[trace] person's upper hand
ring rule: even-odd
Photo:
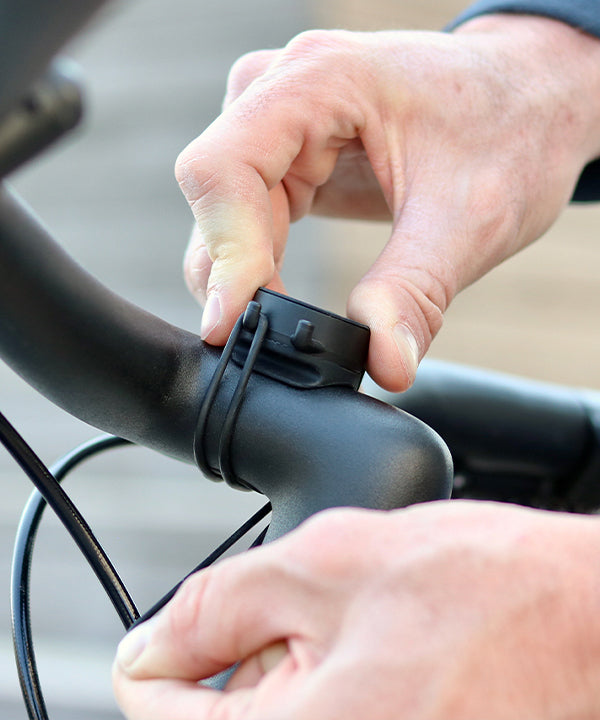
[[[310,212],[352,218],[392,218],[392,232],[389,244],[349,297],[348,316],[371,326],[372,337],[368,368],[375,380],[390,390],[404,390],[413,380],[417,365],[442,323],[442,314],[456,293],[508,256],[545,232],[570,198],[581,168],[600,152],[600,42],[554,20],[508,15],[476,18],[451,34],[420,32],[355,33],[340,31],[312,31],[299,35],[282,50],[256,52],[241,58],[231,71],[224,112],[179,157],[175,172],[197,222],[185,261],[186,282],[205,306],[201,333],[209,343],[223,344],[235,321],[260,284],[282,291],[280,275],[289,223]]]
[[[113,667],[116,696],[128,720],[397,720],[404,717],[413,720],[539,720],[600,717],[600,597],[597,567],[600,554],[600,527],[596,518],[535,511],[503,505],[453,501],[391,512],[340,510],[320,514],[280,541],[224,562],[189,579],[162,613],[124,638]],[[197,683],[237,662],[241,663],[224,691],[211,690]]]

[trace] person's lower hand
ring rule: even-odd
[[[235,321],[260,284],[282,291],[280,275],[289,222],[311,212],[333,216],[392,219],[392,236],[386,248],[349,297],[348,316],[371,326],[372,336],[368,368],[375,380],[391,391],[405,389],[413,380],[417,365],[442,323],[443,312],[457,292],[542,233],[551,225],[569,199],[583,165],[600,151],[600,42],[554,20],[510,15],[477,18],[451,34],[416,32],[355,33],[340,31],[313,31],[299,35],[283,50],[257,52],[243,57],[231,71],[224,113],[179,155],[175,173],[195,215],[196,226],[185,261],[187,283],[205,306],[201,335],[210,343],[223,344]]]
[[[452,502],[430,504],[393,512],[342,510],[324,512],[278,542],[226,561],[187,580],[171,603],[154,619],[132,632],[121,644],[114,667],[116,697],[129,720],[396,720],[545,720],[600,718],[600,573],[600,526],[596,518],[549,513],[490,503]],[[241,663],[224,691],[211,690],[198,682],[236,663]]]

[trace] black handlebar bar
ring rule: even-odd
[[[0,199],[0,354],[21,376],[58,405],[92,425],[188,462],[194,461],[194,436],[200,405],[221,352],[205,344],[196,336],[171,325],[117,297],[80,268],[51,238],[20,202],[4,187]],[[445,445],[431,429],[406,413],[344,386],[301,390],[253,372],[237,421],[230,454],[238,478],[270,498],[274,508],[270,534],[272,538],[291,528],[316,511],[332,506],[349,505],[387,509],[450,496],[451,465]],[[205,445],[208,463],[216,469],[221,426],[237,379],[235,371],[224,375],[206,426]]]
[[[589,391],[583,391],[429,359],[422,363],[413,388],[402,394],[387,393],[374,385],[367,388],[377,397],[407,411],[424,421],[440,434],[451,450],[458,479],[466,486],[456,489],[455,495],[465,494],[553,508],[588,512],[600,506],[600,486],[597,480],[600,466],[600,394]]]
[[[0,355],[26,380],[54,402],[88,423],[187,462],[193,462],[199,409],[221,353],[196,336],[164,322],[111,293],[70,259],[19,201],[4,187],[0,188]],[[426,425],[396,408],[339,386],[302,390],[253,372],[237,419],[230,455],[238,479],[271,498],[274,508],[271,533],[274,537],[322,508],[338,505],[390,508],[449,496],[451,484],[451,465],[445,444]],[[451,447],[460,473],[553,477],[560,484],[572,469],[596,466],[599,433],[590,418],[594,415],[581,400],[565,393],[546,402],[547,390],[536,391],[455,371],[428,373],[425,365],[414,390],[402,396],[378,396],[413,413],[438,430]],[[0,119],[24,97],[61,45],[103,4],[103,0],[0,0]],[[206,462],[215,470],[219,465],[219,439],[237,377],[230,371],[223,378],[204,429]],[[56,115],[53,105],[21,140],[19,162],[51,139]],[[60,82],[49,105],[63,102]]]
[[[360,331],[351,351],[343,337],[328,347],[312,336],[312,322],[302,319],[282,352],[279,336],[271,339],[273,346],[251,372],[228,439],[227,457],[240,484],[261,492],[271,500],[273,515],[266,539],[276,538],[319,510],[342,505],[387,509],[449,497],[452,489],[452,458],[443,440],[426,424],[398,407],[405,407],[433,426],[449,442],[459,470],[474,475],[507,474],[551,478],[562,484],[562,498],[573,507],[599,506],[600,496],[594,481],[600,467],[600,403],[582,402],[570,395],[545,394],[455,370],[421,370],[414,390],[402,396],[385,396],[386,403],[360,393],[343,383],[361,373],[354,348],[361,345]],[[41,393],[72,414],[97,427],[189,463],[198,460],[198,434],[201,430],[202,468],[222,476],[222,428],[229,422],[231,398],[236,396],[240,369],[228,364],[217,387],[211,382],[219,365],[220,351],[203,343],[199,337],[167,323],[120,298],[92,278],[59,247],[26,207],[4,186],[0,184],[0,356]],[[79,108],[75,86],[50,77],[46,111],[36,115],[36,107],[47,94],[43,83],[35,95],[26,95],[59,48],[105,0],[0,0],[0,176],[4,176],[77,121]],[[281,380],[295,360],[294,351],[324,353],[323,373],[333,385],[299,387],[308,373],[315,383],[321,370],[306,361],[292,384]],[[565,485],[565,478],[575,468],[584,469],[578,486]]]

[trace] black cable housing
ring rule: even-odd
[[[5,417],[0,412],[0,440],[30,479],[61,521],[92,568],[109,597],[123,625],[127,628],[139,617],[138,611],[122,581],[108,557],[80,512],[41,460]]]
[[[21,517],[15,540],[11,572],[11,609],[13,641],[16,662],[24,703],[30,720],[49,720],[37,669],[30,618],[30,574],[36,535],[47,503],[43,495],[36,488],[30,497]],[[86,459],[104,450],[126,444],[125,440],[112,436],[102,436],[82,445],[51,467],[50,472],[58,484],[74,468]]]
[[[24,703],[30,720],[49,720],[37,668],[31,624],[30,601],[30,575],[36,535],[45,509],[49,503],[40,490],[36,488],[30,497],[21,517],[16,536],[12,563],[11,582],[11,610],[14,651]],[[103,451],[130,443],[126,440],[115,436],[101,436],[81,445],[56,463],[48,470],[6,419],[0,413],[0,439],[30,478],[39,475],[40,485],[48,482],[58,488],[70,507],[74,508],[70,500],[59,485],[69,472],[85,460]],[[187,577],[212,564],[271,512],[271,503],[267,503],[248,520],[141,617],[117,573],[105,576],[102,585],[116,607],[113,597],[121,596],[121,605],[132,605],[132,615],[123,615],[118,611],[126,630],[150,618],[167,604]],[[75,520],[67,515],[63,522],[77,543],[72,525],[83,521],[83,517]],[[266,527],[255,540],[252,547],[261,544],[266,533]],[[98,543],[97,554],[105,554]],[[88,554],[84,553],[90,563]]]

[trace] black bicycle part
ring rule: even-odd
[[[365,371],[369,345],[370,331],[367,326],[265,288],[260,288],[253,299],[268,322],[268,331],[254,366],[254,371],[298,388],[310,388],[332,386],[346,386],[358,390]],[[253,335],[253,330],[244,322],[233,352],[233,360],[241,366],[245,361]]]
[[[30,584],[31,566],[36,535],[47,503],[40,491],[36,489],[30,497],[22,514],[16,534],[11,571],[11,612],[13,643],[18,674],[24,703],[30,720],[49,720],[39,678],[31,628],[30,605]],[[126,444],[123,439],[110,436],[105,436],[91,441],[78,448],[50,468],[50,473],[59,484],[73,468],[86,459],[104,450]]]
[[[93,570],[112,603],[125,628],[129,627],[139,616],[137,609],[117,572],[80,512],[45,465],[6,418],[0,412],[0,441],[26,474],[53,510],[67,530]]]
[[[256,372],[297,388],[313,388],[334,385],[347,386],[357,391],[364,373],[370,332],[367,327],[275,292],[260,288],[234,327],[214,371],[200,408],[194,442],[196,462],[206,476],[226,480],[231,486],[243,489],[253,489],[236,476],[232,466],[230,449],[235,425],[251,373]],[[218,469],[213,469],[207,461],[204,445],[206,425],[211,408],[230,360],[242,368],[222,426],[219,444]]]
[[[64,134],[78,125],[82,115],[83,107],[81,90],[78,73],[73,63],[65,60],[54,61],[46,73],[12,111],[0,118],[0,178],[3,178],[48,147]]]
[[[212,376],[201,405],[195,432],[194,443],[194,455],[196,463],[205,476],[218,480],[222,479],[222,475],[212,468],[207,461],[204,446],[205,432],[209,413],[219,388],[220,383],[229,361],[240,332],[243,320],[242,315],[237,321],[230,335]]]
[[[244,314],[236,322],[213,374],[201,406],[194,441],[194,450],[196,462],[201,470],[209,477],[226,480],[229,485],[241,489],[253,489],[236,477],[233,470],[230,456],[233,431],[246,388],[268,330],[268,322],[265,316],[261,314],[260,307],[256,302],[250,302]],[[207,420],[221,381],[242,330],[252,333],[252,340],[222,426],[219,444],[219,472],[213,470],[207,462],[204,447],[204,440]]]
[[[24,701],[30,720],[49,720],[38,674],[32,633],[29,602],[31,565],[37,532],[47,503],[45,497],[36,488],[30,497],[21,517],[15,540],[11,576],[11,611],[15,657]],[[121,617],[126,630],[150,618],[166,605],[184,581],[192,574],[211,565],[270,513],[270,503],[267,503],[222,543],[145,613],[133,622],[127,617]],[[111,436],[102,436],[81,445],[55,464],[48,471],[59,484],[69,473],[85,460],[102,451],[130,443],[122,438]],[[251,548],[261,544],[267,528],[265,528],[252,543]],[[113,593],[122,593],[122,580],[113,586]],[[30,462],[25,455],[21,463]]]
[[[36,81],[42,76],[53,58],[59,50],[92,16],[104,4],[106,0],[0,0],[0,105],[0,118],[15,109],[22,101]]]
[[[230,486],[245,489],[253,489],[237,477],[234,472],[231,457],[231,446],[234,429],[248,383],[255,364],[259,355],[268,327],[268,320],[259,310],[252,342],[248,354],[243,366],[221,428],[221,436],[219,440],[219,465],[221,476]],[[249,307],[257,308],[255,303],[251,303]]]
[[[271,512],[271,503],[266,503],[255,513],[237,530],[191,571],[148,610],[139,617],[133,624],[131,629],[139,624],[147,621],[160,611],[174,596],[185,580],[194,574],[210,566],[223,555],[249,532]],[[262,544],[265,538],[268,527],[265,527],[249,547],[253,548]]]
[[[71,260],[6,187],[0,193],[0,356],[34,387],[64,409],[98,428],[188,462],[194,462],[194,441],[199,409],[219,360],[220,350],[203,343],[198,336],[170,325],[110,292]],[[341,385],[302,390],[259,373],[251,374],[237,418],[230,448],[231,463],[237,479],[267,496],[274,506],[268,537],[273,539],[323,508],[344,505],[388,509],[450,496],[452,477],[451,461],[445,445],[434,432],[410,415]],[[204,450],[209,467],[218,468],[222,428],[239,376],[239,367],[230,363],[220,382],[209,412],[204,435]]]
[[[418,417],[436,430],[450,447],[455,467],[456,479],[453,496],[498,500],[549,509],[590,512],[600,508],[600,394],[589,391],[581,391],[446,362],[427,360],[421,364],[413,387],[404,394],[386,393],[372,384],[366,389],[381,399],[402,408]]]

